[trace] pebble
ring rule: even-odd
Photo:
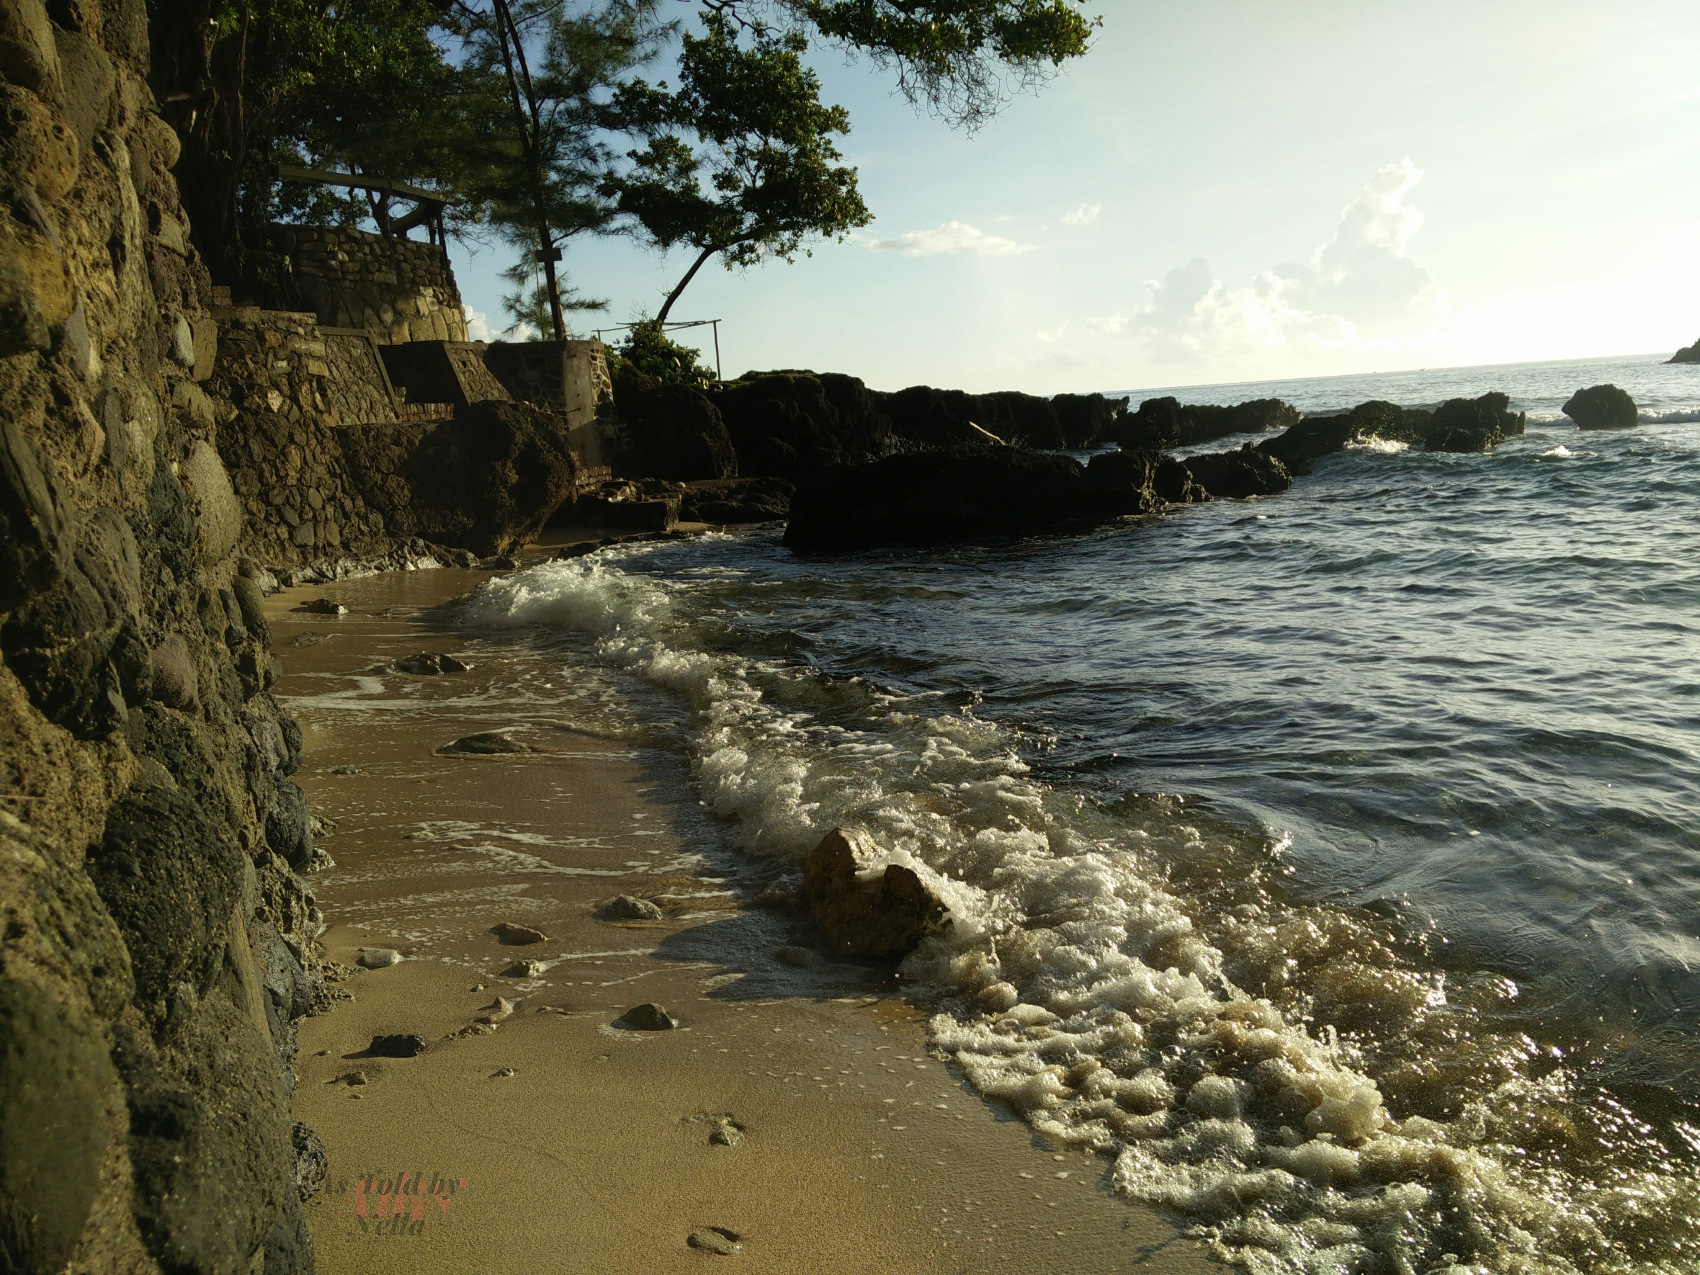
[[[664,916],[662,909],[652,901],[628,894],[621,894],[603,908],[604,916],[614,919],[639,920],[661,920]]]
[[[743,1136],[743,1127],[728,1117],[723,1117],[716,1124],[709,1136],[709,1142],[714,1145],[735,1146],[740,1142]]]
[[[416,1056],[426,1049],[426,1041],[418,1034],[390,1034],[373,1037],[367,1051],[371,1055],[378,1056],[404,1058]]]
[[[322,597],[301,603],[297,610],[315,614],[336,615],[343,615],[348,613],[348,609],[344,606],[329,598]]]
[[[614,1024],[631,1030],[648,1031],[661,1031],[672,1030],[678,1025],[675,1019],[660,1005],[653,1003],[644,1003],[628,1009]]]
[[[687,1245],[713,1254],[729,1256],[741,1252],[740,1235],[726,1228],[716,1227],[692,1232],[687,1238]]]
[[[516,1070],[510,1067],[503,1067],[492,1073],[491,1078],[512,1078],[517,1074]]]
[[[485,732],[462,737],[436,750],[440,754],[498,755],[507,754],[522,754],[532,751],[528,746],[500,732]]]
[[[355,775],[360,773],[360,768],[352,765],[342,765],[331,768],[329,773],[334,775],[345,776]]]
[[[474,1021],[480,1023],[494,1025],[503,1021],[512,1015],[517,1002],[498,996],[493,1004],[484,1008],[486,1012]]]
[[[547,936],[539,930],[503,921],[492,927],[490,932],[496,935],[503,945],[529,945],[545,941]]]
[[[540,975],[546,971],[543,962],[534,960],[516,961],[501,972],[502,976],[510,978],[532,978]]]
[[[362,948],[357,959],[357,964],[369,970],[387,968],[400,962],[404,959],[399,951],[385,948],[367,949]]]
[[[370,1081],[365,1071],[355,1070],[337,1077],[334,1082],[351,1086],[364,1086]]]

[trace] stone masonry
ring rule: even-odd
[[[268,241],[285,272],[278,303],[315,312],[322,326],[367,329],[384,342],[396,343],[420,340],[466,341],[468,336],[461,298],[444,251],[435,245],[344,228],[276,225],[269,229]]]

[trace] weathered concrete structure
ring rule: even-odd
[[[266,244],[282,268],[278,296],[264,299],[283,308],[310,310],[325,327],[365,329],[387,343],[427,340],[467,341],[468,335],[462,301],[445,252],[437,245],[343,228],[276,225],[269,228]]]

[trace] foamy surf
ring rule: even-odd
[[[938,998],[932,1038],[983,1095],[1014,1108],[1044,1137],[1112,1157],[1116,1191],[1184,1214],[1221,1258],[1258,1272],[1673,1272],[1693,1269],[1700,1196],[1691,1177],[1662,1163],[1657,1139],[1629,1113],[1574,1083],[1560,1057],[1493,1017],[1517,990],[1491,978],[1456,986],[1369,915],[1282,897],[1282,840],[1195,818],[1173,801],[1103,810],[1034,782],[1005,731],[966,712],[940,712],[937,701],[705,646],[692,613],[694,591],[713,588],[715,571],[666,582],[629,574],[604,555],[536,568],[489,584],[468,605],[472,621],[488,628],[566,628],[591,638],[598,658],[684,698],[697,790],[742,848],[787,875],[829,828],[851,822],[869,829],[891,858],[914,866],[949,904],[953,928],[909,957],[903,972]]]

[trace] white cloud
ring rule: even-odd
[[[1065,321],[1052,331],[1039,330],[1035,332],[1035,338],[1042,343],[1056,343],[1062,341],[1066,336],[1069,324]]]
[[[470,305],[463,303],[463,315],[466,321],[469,340],[486,342],[501,341],[530,341],[540,338],[538,330],[529,322],[521,321],[506,329],[498,331],[491,326],[488,315],[475,309]]]
[[[1426,267],[1409,254],[1409,240],[1422,224],[1422,213],[1406,201],[1423,174],[1408,158],[1374,172],[1360,194],[1343,210],[1333,235],[1301,264],[1286,264],[1261,272],[1246,286],[1231,287],[1215,277],[1202,256],[1147,283],[1152,303],[1135,317],[1134,327],[1160,359],[1178,361],[1245,359],[1269,351],[1365,349],[1398,343],[1428,328],[1445,308],[1446,297]]]
[[[890,239],[879,239],[869,242],[872,250],[892,252],[905,256],[924,257],[956,253],[990,256],[1008,256],[1032,251],[1034,246],[987,234],[968,224],[953,220],[934,229],[908,232]]]
[[[1129,317],[1119,312],[1114,315],[1090,318],[1085,321],[1085,325],[1089,331],[1102,335],[1116,335],[1122,333],[1129,323]]]
[[[1065,214],[1062,218],[1063,223],[1067,225],[1086,226],[1096,222],[1102,210],[1102,203],[1082,203],[1077,209]]]

